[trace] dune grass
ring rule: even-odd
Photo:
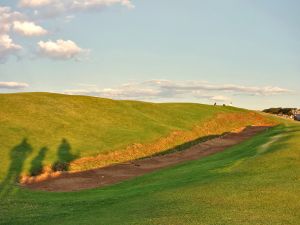
[[[43,93],[22,93],[18,94],[0,94],[0,157],[1,161],[0,168],[0,180],[5,178],[10,169],[14,173],[38,175],[45,166],[51,166],[55,170],[82,170],[110,164],[117,160],[124,161],[153,154],[173,147],[200,137],[204,137],[208,135],[216,135],[255,123],[260,120],[264,121],[263,117],[249,111],[232,107],[212,106],[197,104],[170,103],[159,104],[131,101],[119,101],[90,97]],[[94,160],[90,160],[99,154],[104,156]],[[76,163],[75,159],[84,159]],[[20,162],[15,162],[19,156]],[[75,162],[69,165],[71,161]]]
[[[241,144],[214,155],[195,161],[189,162],[109,187],[72,193],[52,193],[15,189],[6,194],[0,201],[0,224],[62,224],[66,225],[83,224],[191,224],[237,225],[246,224],[252,225],[259,224],[269,225],[299,224],[300,218],[300,127],[299,123],[286,122],[281,125],[270,129]]]

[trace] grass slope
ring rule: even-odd
[[[198,128],[197,132],[191,133],[186,137],[181,133],[160,145],[153,150],[160,151],[208,134],[217,134],[254,123],[258,116],[253,114],[250,115],[248,111],[231,107],[219,107],[197,104],[159,104],[131,101],[117,101],[99,98],[43,93],[23,93],[19,94],[0,94],[0,103],[1,107],[0,116],[0,181],[9,173],[38,173],[43,165],[50,165],[56,162],[69,162],[78,158],[93,156],[100,154],[108,154],[115,151],[121,152],[122,154],[109,156],[106,160],[101,158],[93,164],[89,159],[84,167],[83,164],[76,165],[76,170],[88,169],[86,165],[96,167],[104,163],[108,164],[117,159],[127,160],[149,154],[144,147],[132,155],[125,151],[126,147],[134,144],[147,145],[149,150],[154,147],[150,144],[156,142],[161,138],[166,137],[175,131],[188,132],[194,129],[196,125],[203,125],[207,122],[214,121],[214,123],[207,126]],[[226,115],[226,118],[216,119],[219,115]]]
[[[291,224],[298,225],[300,220],[300,151],[300,127],[298,123],[287,122],[258,135],[252,139],[218,154],[196,161],[190,162],[144,176],[106,188],[73,193],[53,193],[35,192],[16,189],[6,193],[0,201],[0,224],[42,224],[62,224],[66,225],[83,224],[190,224],[238,225],[245,224],[253,225],[257,224],[272,225]]]

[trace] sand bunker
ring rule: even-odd
[[[77,191],[85,189],[89,189],[98,187],[102,187],[114,184],[164,168],[187,161],[200,159],[204,157],[224,150],[230,147],[238,144],[254,136],[254,135],[267,129],[267,126],[251,126],[253,127],[248,127],[238,133],[230,133],[218,138],[213,139],[193,146],[183,151],[166,154],[143,159],[136,160],[125,163],[111,165],[107,167],[74,173],[63,173],[59,176],[42,181],[29,184],[23,184],[22,187],[38,190],[57,192],[62,192]]]

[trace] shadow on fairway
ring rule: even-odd
[[[32,176],[36,176],[42,173],[43,171],[43,166],[44,168],[43,162],[45,158],[46,154],[48,150],[48,148],[47,147],[42,147],[37,155],[31,162],[30,175]]]
[[[62,139],[60,146],[58,147],[57,154],[57,161],[52,165],[52,169],[55,171],[68,171],[69,169],[69,163],[79,157],[79,155],[77,154],[72,154],[71,149],[72,149],[70,144],[66,138]]]
[[[20,176],[23,171],[24,164],[29,155],[33,152],[33,148],[25,137],[21,142],[10,150],[10,164],[6,176],[0,183],[0,201],[8,197],[13,193],[17,192],[17,186]],[[79,157],[79,154],[72,154],[71,150],[72,150],[70,143],[66,139],[62,139],[62,140],[57,150],[57,160],[52,166],[53,171],[69,171],[69,163]],[[46,147],[42,147],[39,151],[37,155],[33,158],[30,164],[29,174],[32,176],[36,176],[41,174],[43,172],[44,164],[43,162],[49,149]]]
[[[6,176],[0,185],[0,200],[7,197],[15,190],[15,186],[18,181],[24,165],[24,163],[27,158],[32,151],[32,146],[28,143],[27,139],[24,138],[20,144],[11,149],[10,154],[10,165]]]

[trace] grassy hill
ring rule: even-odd
[[[257,225],[261,224],[270,225],[292,224],[297,225],[300,220],[300,159],[300,125],[293,122],[285,122],[280,125],[258,135],[252,139],[218,154],[199,160],[183,164],[128,181],[109,187],[72,193],[50,193],[16,189],[6,193],[4,197],[0,195],[0,224],[22,225],[27,224],[38,225],[55,224],[73,225],[86,224],[189,224]]]
[[[68,169],[73,170],[81,170],[105,165],[115,162],[124,161],[149,155],[172,148],[178,145],[201,137],[205,138],[211,135],[218,135],[247,125],[265,123],[264,117],[249,111],[231,107],[213,106],[194,104],[173,103],[159,104],[131,101],[118,101],[100,98],[44,93],[21,93],[19,94],[0,94],[0,156],[1,160],[0,169],[0,180],[4,178],[8,170],[12,170],[16,173],[37,175],[41,171],[41,167],[52,166],[56,163],[67,163],[72,162]],[[17,158],[21,160],[17,163],[11,163]]]

